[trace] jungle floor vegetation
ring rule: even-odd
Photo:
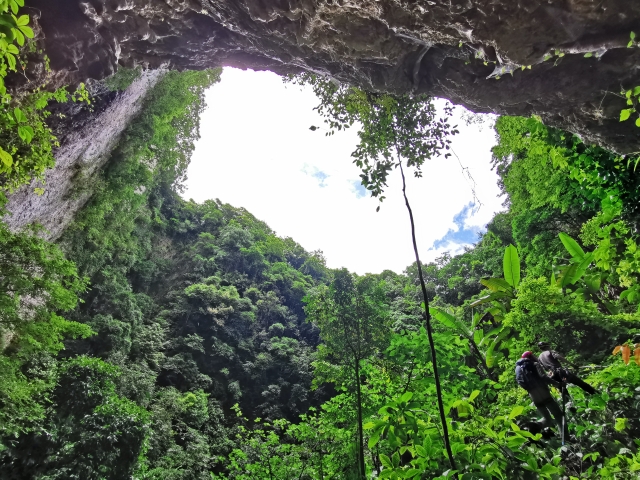
[[[282,238],[245,210],[215,201],[196,204],[178,196],[199,130],[205,90],[218,82],[220,71],[168,72],[146,99],[141,115],[130,125],[95,182],[99,187],[57,243],[38,237],[38,227],[15,233],[0,222],[0,479],[161,479],[166,480],[275,479],[637,479],[640,471],[640,267],[637,156],[619,156],[530,118],[502,117],[497,120],[493,164],[499,176],[506,209],[493,218],[474,246],[456,257],[446,254],[429,264],[413,263],[401,274],[388,271],[363,276],[327,268],[321,251],[307,252],[291,238]],[[455,127],[437,113],[430,98],[375,94],[308,75],[288,80],[312,85],[330,130],[359,127],[360,142],[352,158],[362,171],[362,184],[384,204],[384,196],[404,194],[387,190],[388,175],[415,174],[429,187],[428,159],[446,153]],[[53,166],[56,141],[49,125],[53,102],[93,102],[86,89],[64,89],[50,94],[43,84],[15,95],[4,89],[0,115],[0,185],[2,198]],[[515,361],[542,340],[563,353],[598,393],[590,396],[571,386],[568,409],[569,440],[563,447],[556,429],[543,430],[528,396],[514,381]],[[40,55],[18,0],[0,1],[0,76],[7,79],[28,55]],[[107,89],[124,90],[140,72],[125,69],[104,82]]]

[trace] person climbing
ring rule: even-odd
[[[570,383],[579,387],[584,391],[590,394],[596,394],[597,390],[593,387],[581,379],[571,371],[563,367],[562,363],[568,364],[569,363],[561,354],[554,350],[552,350],[548,342],[539,342],[538,346],[542,353],[538,356],[538,362],[548,371],[552,372],[552,378],[556,381]]]
[[[558,427],[559,432],[563,432],[563,415],[562,411],[551,395],[548,385],[553,385],[560,389],[562,385],[549,377],[539,370],[537,359],[531,351],[525,351],[516,363],[515,372],[517,383],[528,392],[532,401],[543,418],[543,425],[548,428],[554,420]],[[564,438],[568,438],[568,429],[565,421],[564,426]]]

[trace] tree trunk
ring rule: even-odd
[[[363,428],[362,413],[361,388],[360,387],[359,359],[356,359],[355,364],[356,387],[357,391],[357,417],[358,426],[357,424],[358,432],[358,467],[360,471],[360,477],[364,480],[366,473],[364,462]]]

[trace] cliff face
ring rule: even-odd
[[[62,144],[56,153],[56,165],[45,173],[44,193],[38,196],[34,191],[33,186],[40,186],[39,182],[23,187],[8,197],[7,214],[1,219],[14,231],[32,223],[39,223],[45,228],[44,237],[53,240],[57,239],[71,222],[77,212],[93,195],[97,180],[96,175],[108,160],[122,133],[132,120],[140,111],[145,97],[166,71],[161,69],[144,72],[125,92],[118,93],[103,111],[89,117],[80,128],[72,124],[67,127],[70,133],[61,136]]]
[[[640,2],[621,0],[430,0],[424,1],[376,0],[32,0],[28,4],[37,9],[52,67],[72,82],[108,76],[121,64],[127,66],[201,68],[224,65],[286,73],[304,70],[316,71],[372,89],[399,92],[422,92],[444,97],[476,111],[520,115],[538,114],[549,124],[570,130],[589,140],[623,153],[640,150],[640,130],[631,122],[619,123],[618,116],[625,103],[619,95],[620,89],[640,85],[640,48],[626,48],[631,30],[640,33]]]

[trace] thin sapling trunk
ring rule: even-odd
[[[366,473],[364,459],[363,431],[361,390],[360,383],[359,363],[359,359],[356,359],[355,364],[356,383],[357,395],[357,400],[358,444],[358,467],[360,471],[360,475],[364,480]]]
[[[438,370],[436,356],[435,344],[433,339],[427,292],[422,270],[416,241],[415,226],[412,210],[406,192],[406,182],[401,159],[398,157],[402,178],[403,194],[410,219],[412,239],[413,245],[424,302],[423,302],[426,320],[426,327],[431,353],[436,388],[438,405],[440,417],[443,429],[443,438],[450,465],[452,469],[456,469],[455,463],[449,439],[448,427],[446,419],[442,397],[442,392]]]

